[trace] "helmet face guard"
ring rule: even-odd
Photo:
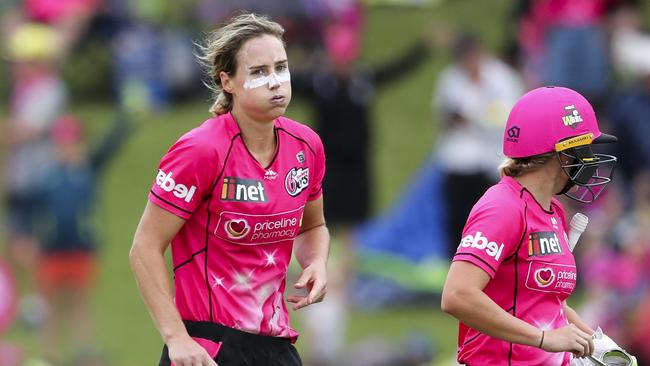
[[[593,135],[587,134],[569,139],[556,144],[557,155],[562,169],[567,175],[569,180],[565,186],[558,194],[563,194],[576,201],[584,203],[591,203],[602,193],[605,187],[612,179],[614,171],[614,167],[617,160],[615,156],[604,154],[595,154],[590,145],[593,140]]]

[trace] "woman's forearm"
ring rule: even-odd
[[[329,232],[326,226],[323,224],[307,230],[303,232],[295,239],[294,246],[294,253],[301,267],[305,268],[315,262],[319,261],[326,264],[329,253]]]
[[[539,347],[542,337],[542,331],[530,324],[513,316],[504,310],[479,289],[473,288],[459,289],[451,292],[443,293],[442,310],[452,315],[468,326],[480,332],[495,338],[503,339],[509,342]]]
[[[171,288],[163,253],[156,249],[146,246],[140,245],[136,242],[130,252],[130,259],[131,267],[141,294],[147,308],[164,342],[168,343],[169,340],[177,336],[186,336],[187,332],[183,324],[180,316],[172,300]]]
[[[572,308],[564,301],[564,310],[566,315],[569,322],[573,324],[586,333],[592,335],[596,332],[587,324],[586,324],[573,308]]]

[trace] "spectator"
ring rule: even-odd
[[[56,1],[44,0],[23,0],[23,11],[26,18],[31,21],[48,24],[56,31],[60,38],[59,47],[59,52],[63,55],[68,55],[72,49],[85,33],[91,21],[101,7],[103,2],[102,0],[60,0]]]
[[[647,117],[650,113],[650,35],[641,30],[640,8],[630,5],[619,8],[612,18],[612,40],[611,44],[614,66],[617,72],[627,83],[611,98],[605,109],[606,115],[613,128],[627,143],[621,145],[618,153],[621,157],[621,170],[624,176],[633,187],[629,196],[625,197],[629,203],[645,202],[646,198],[642,193],[648,191],[649,187],[648,178],[650,174],[650,148],[643,137],[650,135],[650,125],[647,121]],[[635,194],[641,193],[640,198]]]
[[[650,57],[650,35],[642,30],[642,9],[638,6],[631,4],[627,4],[618,8],[611,17],[610,25],[611,37],[611,50],[613,67],[617,74],[624,80],[643,78],[650,73],[650,64],[648,60]]]
[[[49,307],[48,315],[44,324],[42,350],[46,359],[54,365],[65,363],[60,357],[69,349],[79,357],[95,350],[92,314],[90,304],[90,297],[97,270],[97,253],[99,241],[91,222],[98,179],[109,161],[131,131],[131,126],[121,114],[114,122],[108,135],[92,151],[88,152],[83,134],[82,125],[75,117],[66,116],[58,120],[53,127],[52,134],[56,159],[48,171],[47,182],[43,191],[43,221],[45,229],[41,256],[37,272],[39,287]],[[70,342],[66,344],[62,329],[70,328],[72,334]]]
[[[440,115],[442,126],[435,154],[444,174],[443,187],[449,219],[448,226],[449,243],[448,253],[450,257],[455,251],[466,218],[473,204],[496,179],[496,172],[494,168],[500,162],[500,152],[503,127],[509,110],[523,91],[522,82],[514,70],[485,50],[476,36],[470,33],[464,33],[459,35],[453,48],[453,62],[443,69],[435,87],[434,107]]]
[[[610,81],[610,71],[607,46],[603,26],[604,18],[616,0],[530,0],[519,3],[520,13],[520,41],[523,59],[523,66],[529,87],[544,85],[557,85],[572,88],[584,94],[598,106],[601,103]]]
[[[35,217],[40,209],[38,196],[43,189],[46,179],[45,173],[52,162],[52,148],[49,136],[49,129],[65,108],[67,96],[66,86],[60,77],[55,63],[58,50],[58,38],[52,29],[44,25],[24,24],[17,28],[10,36],[7,49],[12,71],[12,88],[9,103],[9,113],[3,125],[2,139],[6,152],[4,183],[6,208],[8,223],[8,256],[15,265],[18,278],[30,280],[38,253],[38,245],[35,234]],[[39,316],[42,312],[41,302],[34,296],[29,295],[24,298],[24,314],[30,316],[26,319],[33,325],[39,321]]]
[[[326,150],[328,175],[324,183],[324,189],[330,192],[325,199],[325,210],[328,222],[335,226],[343,227],[358,223],[368,217],[372,188],[369,152],[372,139],[371,126],[372,121],[371,109],[376,91],[399,79],[426,59],[428,46],[422,42],[418,42],[396,59],[382,65],[365,69],[357,67],[356,62],[361,48],[360,29],[346,24],[332,24],[325,30],[325,46],[327,54],[323,63],[312,68],[292,73],[292,85],[296,93],[306,97],[315,109],[315,118],[318,132],[322,139]]]
[[[628,195],[625,199],[631,205],[639,200],[635,196],[635,192],[643,192],[648,190],[648,177],[650,173],[650,147],[645,139],[650,133],[650,125],[647,120],[650,113],[650,67],[646,74],[640,76],[637,82],[623,88],[613,95],[606,107],[605,113],[613,131],[621,136],[627,143],[619,145],[617,154],[621,155],[620,169],[627,182],[634,188],[627,191]]]

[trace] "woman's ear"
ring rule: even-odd
[[[221,70],[221,72],[219,72],[219,76],[223,90],[228,93],[232,95],[233,87],[233,81],[229,74]]]

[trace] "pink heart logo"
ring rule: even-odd
[[[540,268],[542,269],[538,269],[535,273],[535,280],[540,287],[546,287],[550,285],[553,281],[555,276],[553,270],[550,268]]]
[[[227,234],[230,238],[235,239],[241,238],[247,235],[250,229],[250,228],[246,220],[242,219],[232,219],[234,220],[227,221],[225,226]]]
[[[246,228],[246,224],[244,221],[240,220],[241,221],[231,221],[230,226],[234,231],[240,233]]]
[[[547,281],[551,278],[553,273],[552,272],[550,269],[548,269],[540,271],[540,277],[543,281]]]

